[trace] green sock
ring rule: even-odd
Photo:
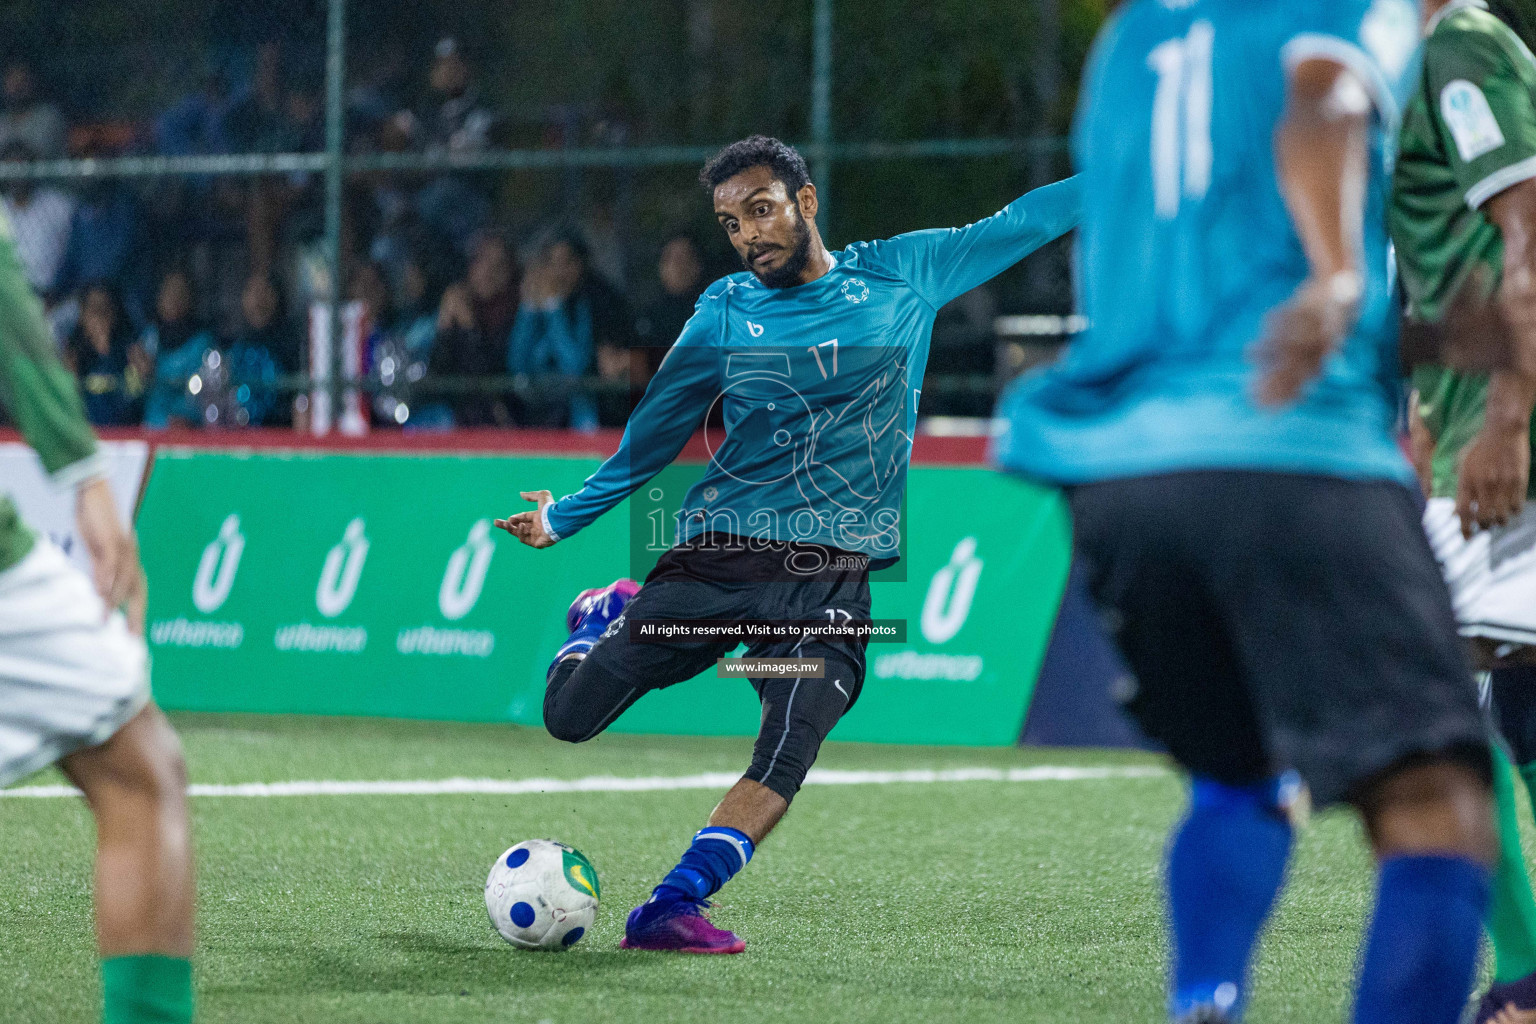
[[[1536,972],[1536,904],[1521,847],[1513,767],[1497,742],[1494,748],[1494,786],[1497,808],[1500,844],[1499,860],[1494,874],[1491,903],[1486,923],[1495,951],[1495,981],[1502,983],[1514,981]]]
[[[135,955],[104,958],[101,963],[104,1000],[103,1024],[190,1024],[194,1015],[190,960],[160,955]]]

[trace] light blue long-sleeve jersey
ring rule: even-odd
[[[1096,43],[1085,81],[1073,144],[1086,199],[1078,251],[1081,304],[1092,325],[1058,364],[1015,385],[999,406],[1006,428],[995,455],[1003,467],[1032,477],[1069,483],[1201,469],[1248,469],[1411,482],[1411,473],[1394,437],[1399,375],[1385,216],[1397,115],[1415,80],[1419,14],[1408,0],[1135,0],[1121,6]],[[1361,258],[1367,281],[1358,325],[1296,403],[1279,411],[1260,408],[1254,397],[1259,369],[1252,353],[1268,314],[1291,296],[1308,275],[1308,262],[1287,210],[1275,168],[1274,135],[1285,109],[1290,71],[1313,58],[1341,63],[1355,72],[1376,109]]]
[[[790,288],[768,289],[748,273],[733,274],[708,288],[632,414],[618,450],[575,492],[546,507],[544,524],[558,538],[569,537],[614,507],[674,460],[715,403],[722,405],[724,430],[706,431],[710,459],[703,475],[686,495],[677,521],[679,543],[708,530],[756,539],[813,543],[866,554],[877,564],[898,556],[900,508],[932,329],[939,308],[1076,226],[1080,207],[1079,183],[1072,179],[1032,191],[993,216],[962,228],[919,231],[883,241],[856,243],[833,255],[833,269],[813,282]]]

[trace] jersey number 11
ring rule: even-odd
[[[1172,219],[1178,214],[1183,197],[1200,201],[1209,189],[1212,169],[1211,119],[1212,111],[1212,73],[1214,30],[1209,20],[1195,21],[1186,37],[1169,40],[1154,48],[1148,56],[1148,65],[1159,77],[1153,100],[1151,157],[1156,213],[1162,219]]]

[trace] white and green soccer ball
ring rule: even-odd
[[[596,871],[589,860],[574,848],[552,840],[535,838],[508,848],[492,865],[485,887],[485,905],[492,924],[506,942],[523,949],[560,950],[574,945],[592,928],[599,902],[600,888]]]

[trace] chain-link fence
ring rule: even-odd
[[[800,0],[769,12],[745,0],[409,3],[386,0],[160,0],[146,5],[21,0],[0,11],[0,27],[14,43],[0,79],[0,183],[21,254],[98,420],[109,422],[389,426],[618,424],[706,282],[737,268],[693,175],[718,146],[753,131],[780,135],[802,146],[823,198],[822,230],[831,244],[974,219],[1066,171],[1064,140],[1079,65],[1105,6],[1098,0],[945,0],[917,6],[894,0]],[[924,412],[984,416],[1001,379],[1040,352],[998,338],[998,314],[1068,312],[1071,298],[1060,244],[944,310],[936,329]],[[589,357],[574,382],[531,371],[513,355],[520,310],[557,306]],[[574,390],[596,401],[550,405],[547,395]]]

